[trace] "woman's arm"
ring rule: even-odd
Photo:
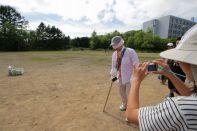
[[[181,68],[186,75],[189,80],[193,82],[195,81],[193,75],[190,64],[185,63],[181,62],[179,62],[179,64]]]
[[[175,75],[171,73],[172,74],[168,75],[168,77],[174,85],[182,97],[183,96],[190,96],[192,93],[192,91],[185,85],[183,81],[182,81]]]
[[[131,82],[131,86],[132,84],[130,91],[128,99],[126,114],[128,121],[130,122],[138,125],[139,121],[138,118],[139,102],[139,91],[140,85],[142,81],[145,77],[147,73],[147,69],[148,63],[144,63],[142,64],[141,64],[134,66],[132,79]]]
[[[185,83],[181,81],[177,76],[167,70],[170,70],[169,66],[168,66],[164,60],[159,59],[154,61],[152,61],[165,69],[163,70],[156,71],[153,73],[157,74],[160,74],[165,76],[169,78],[179,92],[181,96],[188,96],[192,94],[191,90],[184,84]]]
[[[128,100],[126,114],[128,121],[137,125],[138,125],[138,118],[139,102],[139,90],[141,82],[134,80],[130,81],[132,82],[132,84],[129,95]]]

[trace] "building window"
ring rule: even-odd
[[[173,23],[173,18],[172,19],[171,17],[170,22]]]
[[[169,28],[172,28],[172,24],[171,25],[170,23]]]
[[[176,19],[176,23],[178,23],[178,19]]]

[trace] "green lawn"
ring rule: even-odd
[[[90,62],[93,64],[105,64],[109,63],[110,60],[111,62],[111,56],[113,52],[114,51],[103,52],[105,51],[94,51],[87,50],[83,51],[39,51],[21,52],[1,52],[0,55],[0,59],[3,60],[12,60],[23,59],[24,61],[33,62],[47,62],[62,61],[70,59],[79,59],[79,58],[83,59],[89,63]],[[139,52],[137,53],[141,62],[146,61],[148,61],[159,58],[159,54],[157,53],[143,53]]]

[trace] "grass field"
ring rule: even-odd
[[[136,131],[140,130],[136,126],[128,125],[124,122],[124,113],[120,112],[118,108],[120,103],[120,100],[117,87],[117,83],[114,84],[107,107],[106,108],[107,113],[103,113],[102,109],[106,98],[110,83],[110,76],[109,74],[111,66],[111,59],[112,51],[107,52],[101,51],[49,51],[43,52],[14,52],[0,53],[0,127],[0,131],[66,131],[90,131],[94,130],[101,131],[125,131],[129,130]],[[168,91],[164,85],[160,85],[156,75],[149,75],[143,82],[140,96],[141,106],[157,104],[159,102],[164,98]],[[26,70],[24,76],[12,77],[7,77],[7,67],[10,65],[17,67],[22,67]],[[138,53],[141,62],[154,59],[159,58],[158,53]]]
[[[15,65],[18,63],[20,66],[20,62],[33,62],[31,63],[40,62],[46,62],[48,63],[68,60],[73,59],[84,59],[86,62],[86,64],[91,64],[110,65],[111,63],[111,59],[112,51],[109,51],[105,53],[104,51],[47,51],[43,52],[43,51],[38,52],[34,51],[36,52],[19,52],[15,53],[11,52],[7,53],[0,53],[0,58],[1,60],[10,62],[9,64],[14,65]],[[139,58],[141,62],[146,61],[148,61],[159,58],[159,54],[157,53],[138,53]],[[14,63],[12,64],[12,61],[14,61]]]

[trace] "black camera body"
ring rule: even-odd
[[[148,66],[148,72],[157,71],[158,69],[158,65],[154,63],[150,63]]]

